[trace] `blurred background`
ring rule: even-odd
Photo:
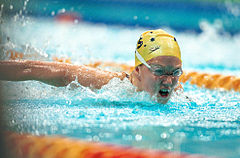
[[[65,18],[71,19],[76,21],[81,20],[94,23],[100,23],[114,25],[124,25],[136,27],[136,26],[156,28],[163,27],[169,27],[178,31],[188,31],[201,32],[200,22],[204,20],[208,21],[210,23],[214,23],[217,19],[222,23],[224,30],[232,34],[239,32],[240,28],[240,8],[239,10],[240,0],[147,0],[149,1],[141,0],[51,0],[53,1],[43,0],[40,1],[36,0],[1,0],[2,7],[1,10],[3,16],[10,16],[18,14],[18,16],[22,16],[26,15],[29,16],[49,18],[65,14]]]

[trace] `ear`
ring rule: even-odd
[[[136,72],[139,73],[139,68],[138,65],[135,69]]]
[[[140,69],[138,65],[135,69],[135,77],[140,81],[141,81],[140,74]]]

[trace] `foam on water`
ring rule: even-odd
[[[146,92],[137,92],[127,79],[123,80],[113,79],[100,90],[93,90],[83,87],[74,81],[66,87],[55,87],[35,81],[13,82],[3,81],[3,88],[5,100],[4,111],[5,127],[9,130],[32,133],[37,135],[44,134],[58,134],[76,138],[142,147],[203,154],[228,157],[235,157],[239,156],[240,114],[240,95],[236,92],[228,92],[220,90],[210,90],[199,88],[188,83],[184,84],[184,92],[174,95],[166,105],[157,104]],[[28,17],[30,21],[26,24],[12,20],[6,21],[0,26],[4,39],[1,44],[1,48],[5,54],[8,49],[14,49],[25,53],[26,59],[51,60],[51,56],[70,56],[74,64],[81,64],[96,60],[121,62],[130,64],[134,64],[134,51],[139,35],[146,29],[142,28],[127,28],[118,26],[94,25],[83,22],[77,24],[62,24],[46,19],[32,19]],[[201,23],[203,32],[199,34],[185,32],[179,33],[166,27],[165,29],[176,36],[181,48],[185,70],[195,70],[215,73],[239,75],[240,62],[239,64],[240,35],[229,36],[226,32],[221,33],[221,23],[217,21],[212,25],[205,22]],[[3,52],[1,59],[7,58]],[[228,144],[232,148],[227,148]]]

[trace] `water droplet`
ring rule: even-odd
[[[63,9],[59,10],[58,13],[65,13],[66,11],[64,7]]]
[[[66,103],[66,104],[71,105],[72,101],[71,103],[71,100],[67,100]]]
[[[161,138],[166,139],[167,137],[167,133],[163,132],[161,135]]]
[[[27,0],[24,2],[24,6],[26,6],[28,2],[28,0]]]
[[[47,120],[44,120],[43,122],[43,126],[46,126],[47,124]]]
[[[52,10],[51,15],[54,16],[55,14],[54,10],[53,12]]]
[[[40,135],[39,131],[37,129],[35,132],[36,135]]]
[[[87,133],[91,133],[91,129],[87,128],[86,131]]]
[[[170,141],[167,145],[167,149],[169,150],[173,149],[173,145]]]
[[[146,16],[145,19],[148,20],[149,20],[149,16]]]
[[[78,19],[75,19],[74,22],[76,24],[78,24],[79,20],[78,22]]]
[[[141,141],[142,139],[142,135],[137,134],[136,136],[135,134],[135,140],[137,141]]]
[[[139,18],[136,16],[134,16],[133,19],[136,20]]]
[[[172,129],[171,127],[169,130],[170,133],[173,133],[174,131],[173,127]]]
[[[92,141],[92,137],[93,136],[89,135],[87,136],[86,137],[87,142],[88,141]]]
[[[94,140],[92,141],[99,141],[99,137],[96,135],[95,136],[94,135],[92,139]]]

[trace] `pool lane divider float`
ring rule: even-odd
[[[179,80],[181,83],[185,83],[189,80],[190,84],[196,85],[199,87],[209,89],[220,89],[229,91],[234,90],[232,91],[240,92],[240,77],[233,76],[229,75],[228,76],[219,74],[214,74],[202,73],[193,71],[191,72],[185,72],[180,76]],[[113,62],[104,62],[96,61],[98,62],[91,63],[87,65],[96,68],[104,68],[109,67],[114,69],[118,71],[123,71],[129,73],[131,73],[134,69],[134,67],[126,64],[121,64]],[[20,59],[24,59],[25,55],[23,53],[15,51],[16,50],[8,50],[6,53],[6,57],[10,57],[8,58],[12,60]],[[58,62],[68,63],[71,64],[71,58],[61,57],[53,57],[52,60]]]
[[[123,147],[119,146],[95,142],[90,142],[78,140],[56,136],[35,136],[30,134],[26,134],[6,133],[7,145],[7,149],[9,149],[11,153],[10,157],[19,158],[206,158],[205,156],[197,155],[191,155],[174,152],[163,151],[153,150],[139,149],[131,147]]]
[[[196,72],[190,72],[186,73],[182,73],[184,74],[179,78],[180,82],[184,83],[188,81],[190,82],[190,84],[196,85],[199,87],[205,88],[208,89],[221,89],[229,91],[234,90],[232,91],[240,92],[240,77],[233,76],[229,75],[213,74],[202,73]]]
[[[180,76],[179,81],[182,83],[190,82],[190,84],[195,85],[196,85],[199,87],[213,90],[214,89],[218,89],[230,91],[232,90],[238,92],[240,92],[240,77],[233,76],[229,75],[213,74],[203,73],[193,71],[191,72],[186,72],[186,71]],[[134,68],[135,67],[124,64],[120,64],[112,62],[95,62],[88,65],[89,66],[97,68],[100,67],[106,68],[104,67],[116,67],[120,68],[121,71],[124,71],[130,73],[133,71]]]

